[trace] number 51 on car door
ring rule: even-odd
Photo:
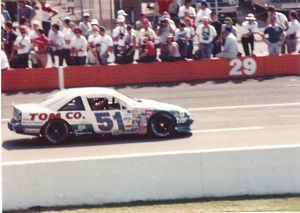
[[[255,74],[257,69],[257,65],[255,60],[252,58],[238,59],[232,59],[229,63],[229,64],[231,67],[230,72],[229,70],[229,75],[232,76],[241,76],[245,75],[250,76]]]

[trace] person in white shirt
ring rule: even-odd
[[[274,6],[269,6],[267,9],[268,17],[267,21],[269,25],[271,22],[271,18],[274,17],[276,18],[276,24],[280,26],[281,28],[285,30],[288,22],[288,19],[287,18],[283,13],[277,12]]]
[[[78,66],[87,64],[86,63],[87,51],[87,41],[85,37],[85,36],[82,35],[82,31],[80,28],[76,28],[74,31],[75,35],[75,38],[73,38],[70,45],[71,47],[71,55],[74,59],[75,65],[79,65]]]
[[[124,51],[123,51],[119,61],[117,62],[120,64],[128,64],[133,62],[134,60],[134,55],[135,51],[137,48],[137,38],[134,30],[131,25],[127,25],[126,29],[125,40],[125,44]]]
[[[189,42],[188,42],[191,37],[191,31],[189,27],[188,29],[184,23],[180,23],[179,26],[179,28],[175,30],[175,40],[178,44],[179,46],[179,50],[181,59],[185,59],[187,57],[187,53],[189,45]]]
[[[79,27],[82,31],[84,36],[87,38],[88,38],[89,34],[89,33],[91,29],[92,28],[91,23],[89,19],[90,18],[90,14],[86,12],[83,15],[83,22],[82,20],[79,24]]]
[[[199,41],[199,48],[201,52],[202,58],[210,58],[212,54],[213,44],[214,39],[217,35],[217,33],[215,29],[212,25],[209,24],[209,18],[207,17],[203,17],[202,19],[202,23],[204,24],[199,25],[197,29],[196,28],[196,33],[198,37]]]
[[[216,56],[216,57],[228,59],[232,59],[237,57],[238,55],[238,46],[237,42],[236,37],[231,31],[232,31],[232,28],[228,27],[226,27],[224,31],[223,33],[222,31],[222,37],[224,38],[225,42],[222,52],[218,53]]]
[[[42,25],[45,35],[48,36],[51,26],[51,20],[54,16],[58,14],[58,11],[56,10],[48,4],[47,5],[46,0],[41,0],[40,3],[41,3],[41,7],[42,13],[41,12],[42,18]]]
[[[16,60],[16,67],[14,68],[25,68],[29,67],[28,63],[29,57],[29,53],[31,46],[31,41],[29,37],[27,34],[26,30],[24,27],[20,27],[20,33],[21,35],[17,37],[15,43],[14,42],[14,47],[17,51]]]
[[[212,12],[208,7],[208,5],[206,1],[202,1],[204,2],[201,2],[201,5],[199,11],[197,12],[196,19],[196,24],[197,26],[201,24],[202,22],[202,18],[205,17],[210,17],[210,16]]]
[[[297,13],[295,10],[291,10],[289,13],[289,17],[290,21],[287,25],[287,29],[285,33],[285,39],[283,45],[283,51],[281,52],[285,53],[287,47],[287,53],[292,53],[296,51],[297,45],[297,34],[300,28],[300,25],[298,20],[297,19]]]
[[[189,45],[188,47],[187,54],[186,58],[188,59],[192,59],[193,57],[193,50],[194,42],[195,30],[193,26],[192,25],[192,20],[190,18],[186,17],[184,20],[184,22],[186,25],[186,26],[190,31],[190,38],[188,40]]]
[[[192,7],[192,0],[186,0],[184,5],[180,7],[178,12],[178,16],[180,19],[184,19],[186,17],[193,18],[193,20],[196,16],[196,12],[195,8]]]
[[[93,25],[92,30],[92,34],[89,36],[88,41],[88,64],[94,65],[95,64],[99,64],[97,49],[97,44],[99,44],[101,37],[99,33],[100,30],[98,26],[97,25]]]
[[[155,31],[150,27],[149,23],[150,23],[148,19],[146,18],[142,20],[142,24],[143,28],[140,31],[140,38],[149,37],[149,39],[153,42],[155,42],[156,36],[157,38]],[[143,43],[140,40],[139,44]]]
[[[250,56],[249,45],[250,45],[251,50],[251,54],[253,57],[254,53],[254,34],[258,33],[257,32],[258,24],[257,24],[255,16],[253,14],[249,13],[245,18],[247,20],[242,23],[242,27],[243,33],[241,38],[241,42],[244,50],[245,56]]]
[[[113,43],[114,47],[114,53],[116,61],[118,61],[118,56],[124,51],[125,41],[125,35],[126,31],[125,18],[123,15],[119,15],[117,19],[117,26],[113,29],[112,34]]]
[[[55,55],[58,55],[59,59],[59,66],[63,66],[63,61],[65,57],[64,46],[64,35],[58,30],[60,30],[60,26],[57,24],[53,24],[50,32],[49,33],[49,47],[50,45],[49,51],[51,58],[52,62],[52,66],[55,66]]]
[[[105,65],[109,64],[108,60],[109,56],[109,52],[113,50],[113,39],[107,34],[106,33],[106,29],[102,26],[100,26],[100,34],[101,38],[99,42],[98,50],[99,54],[99,58],[100,64]]]
[[[7,56],[3,50],[1,48],[0,52],[1,64],[1,71],[5,71],[9,69],[9,64]]]

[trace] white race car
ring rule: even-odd
[[[113,89],[97,87],[90,87],[86,88],[78,88],[62,90],[58,92],[39,104],[20,104],[14,106],[13,118],[8,124],[8,128],[17,133],[31,135],[41,136],[51,143],[57,144],[65,141],[69,135],[98,134],[110,134],[114,135],[127,134],[145,134],[150,133],[157,137],[168,137],[177,132],[182,133],[191,131],[191,125],[193,122],[191,115],[186,109],[173,105],[154,101],[141,99],[139,100],[131,98],[119,93]]]

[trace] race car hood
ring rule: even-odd
[[[42,107],[38,104],[34,103],[30,103],[26,104],[21,104],[13,105],[14,107],[23,113],[34,113],[45,112],[49,111],[49,109]]]
[[[167,111],[174,111],[187,112],[187,110],[179,106],[173,105],[174,104],[169,104],[152,100],[146,99],[138,99],[137,102],[138,102],[137,107],[140,108],[151,109]]]

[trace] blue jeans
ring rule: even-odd
[[[269,54],[270,55],[279,55],[281,52],[281,43],[280,41],[278,42],[274,42],[276,43],[269,42],[268,48]]]
[[[200,43],[201,47],[201,49],[200,50],[203,58],[210,58],[212,54],[213,45],[212,42],[210,43]]]

